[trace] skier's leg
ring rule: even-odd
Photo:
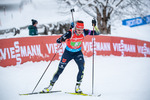
[[[77,53],[77,57],[76,55],[74,59],[78,66],[79,71],[77,77],[77,81],[75,89],[76,94],[77,93],[82,93],[82,89],[81,91],[80,87],[84,73],[84,63],[85,63],[83,55],[81,51]]]
[[[61,74],[68,63],[72,58],[69,54],[70,53],[66,50],[65,50],[60,61],[58,68],[51,81],[50,80],[50,85],[46,88],[44,88],[43,92],[49,92],[52,88],[55,83],[58,79],[60,75]]]
[[[75,57],[74,59],[78,66],[79,71],[77,77],[77,82],[81,82],[83,77],[84,71],[84,66],[85,60],[84,62],[84,57],[81,51],[79,51]]]
[[[59,64],[58,69],[54,75],[52,80],[50,81],[54,83],[58,80],[58,79],[60,75],[61,74],[68,63],[72,58],[70,55],[70,51],[69,53],[66,49],[65,52],[63,54]]]

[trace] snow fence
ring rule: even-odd
[[[19,38],[1,39],[0,42],[0,66],[3,67],[14,65],[22,64],[28,61],[36,62],[43,61],[47,61],[51,60],[53,56],[56,52],[59,46],[60,45],[56,43],[56,39],[60,37],[61,36],[37,36],[33,37],[25,37]],[[108,56],[112,55],[117,56],[121,56],[126,57],[124,56],[137,57],[150,57],[150,42],[146,41],[139,40],[135,39],[119,37],[109,36],[94,36],[94,39],[93,38],[92,36],[86,36],[83,42],[82,47],[82,51],[84,55],[84,56],[91,57],[93,54],[93,43],[92,41],[94,40],[94,54],[97,55]],[[66,46],[66,45],[67,44],[63,43],[57,54],[54,59],[55,60],[60,60],[61,57]]]

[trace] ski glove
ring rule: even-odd
[[[56,42],[59,43],[64,42],[66,39],[65,35],[63,35],[59,38],[58,38]]]
[[[74,22],[71,23],[71,28],[74,28]]]
[[[96,26],[96,20],[94,18],[92,21],[92,27],[93,25]]]
[[[56,42],[59,43],[61,43],[61,41],[59,37]]]

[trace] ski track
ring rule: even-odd
[[[90,100],[130,100],[149,100],[150,98],[149,94],[150,92],[150,86],[149,88],[150,80],[150,58],[139,58],[129,57],[103,56],[96,56],[95,59],[95,73],[94,90],[94,94],[102,94],[101,97],[89,97],[72,95],[61,93],[46,94],[26,96],[19,96],[20,93],[25,93],[32,92],[33,89],[44,71],[47,66],[49,62],[43,62],[45,61],[38,62],[32,63],[34,62],[28,62],[21,65],[14,66],[10,66],[5,68],[0,67],[0,74],[1,72],[0,79],[1,81],[0,86],[1,92],[0,90],[1,97],[0,95],[0,100],[47,100],[52,99],[59,100],[63,98],[65,100],[74,100],[79,99],[79,100],[83,99]],[[76,77],[78,70],[77,66],[73,60],[72,60],[67,66],[64,71],[59,78],[54,87],[53,90],[61,90],[64,92],[74,92],[75,85],[76,81]],[[91,94],[92,88],[92,75],[91,77],[92,71],[92,57],[89,58],[85,57],[85,68],[83,81],[81,87],[81,88],[85,94],[86,93]],[[48,86],[50,80],[57,69],[57,68],[59,61],[53,61],[43,78],[38,86],[35,91],[41,91],[44,87]]]

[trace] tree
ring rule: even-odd
[[[68,5],[66,6],[70,6],[70,8],[76,6],[81,9],[88,14],[93,17],[97,20],[97,24],[99,29],[102,34],[111,34],[111,22],[116,19],[119,18],[127,18],[129,16],[135,16],[133,17],[139,16],[137,17],[141,16],[141,17],[147,14],[150,7],[150,0],[59,0],[64,2]]]

